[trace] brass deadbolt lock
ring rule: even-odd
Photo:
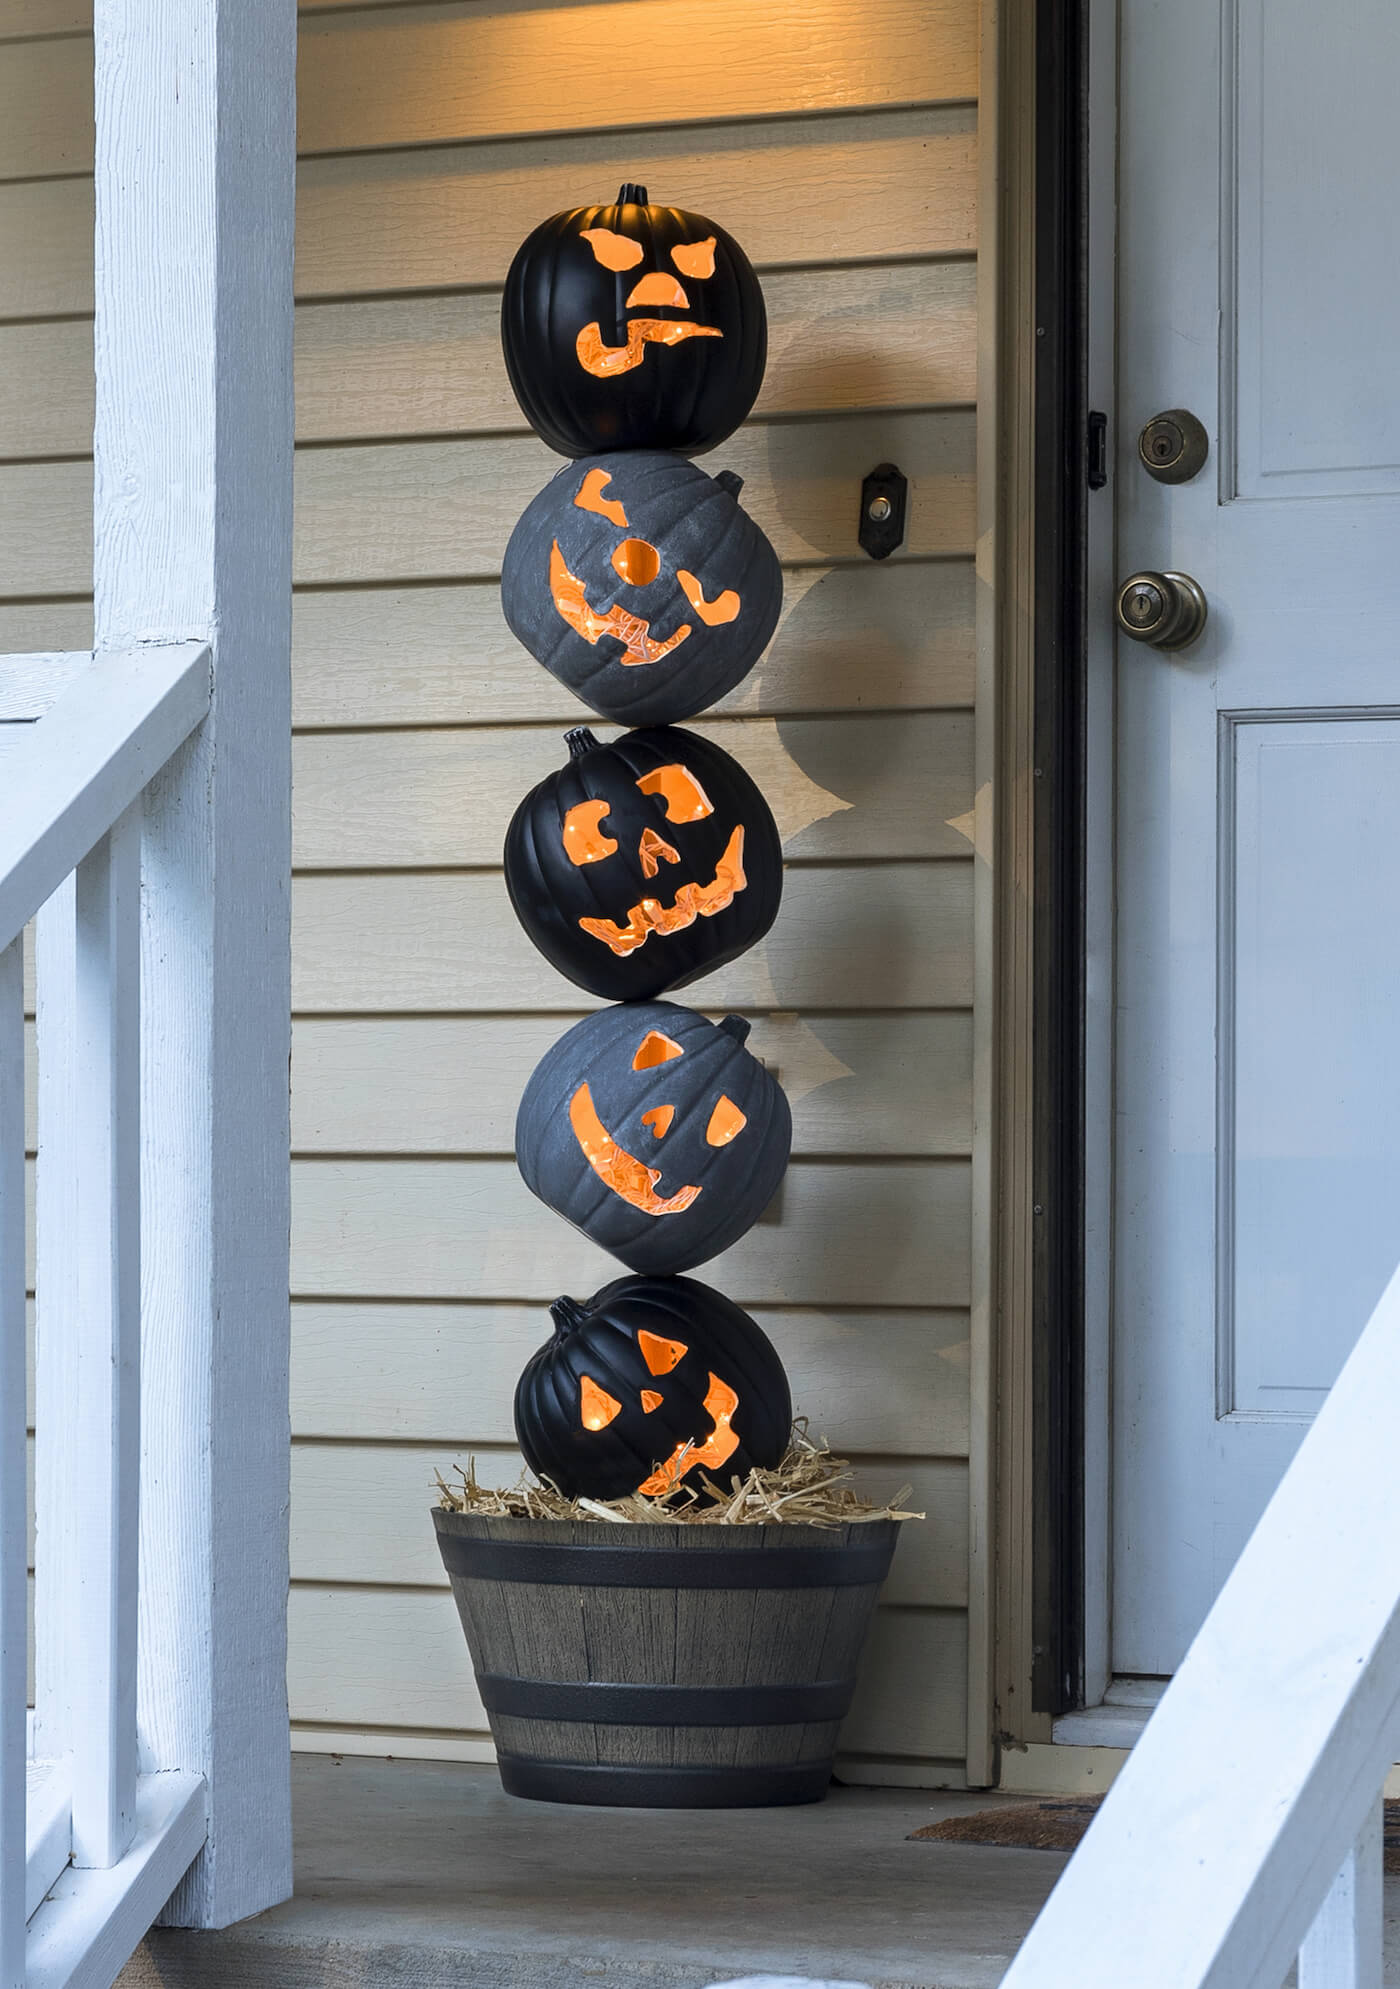
[[[1208,611],[1206,598],[1198,583],[1189,574],[1173,571],[1146,571],[1133,574],[1120,585],[1115,604],[1115,620],[1123,634],[1164,650],[1181,649],[1197,639],[1205,628]]]
[[[1205,465],[1209,454],[1209,439],[1203,424],[1186,409],[1171,409],[1155,415],[1141,430],[1138,440],[1138,454],[1142,465],[1155,480],[1169,484],[1185,483],[1195,477]]]

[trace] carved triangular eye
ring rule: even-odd
[[[622,1404],[585,1374],[580,1377],[580,1415],[583,1426],[590,1431],[595,1432],[602,1430],[621,1413]]]
[[[646,1034],[635,1053],[632,1066],[634,1072],[654,1067],[684,1055],[683,1047],[659,1031],[653,1030]]]
[[[712,1112],[706,1131],[706,1140],[709,1145],[717,1147],[726,1145],[740,1133],[747,1123],[746,1115],[725,1095],[721,1095]]]
[[[663,1375],[673,1371],[684,1357],[688,1350],[685,1344],[650,1333],[643,1328],[637,1332],[637,1341],[649,1371],[655,1375]]]

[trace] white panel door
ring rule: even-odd
[[[1117,1061],[1112,1658],[1119,1673],[1174,1670],[1400,1256],[1400,98],[1400,9],[1393,0],[1122,0],[1119,251],[1118,570],[1182,568],[1202,583],[1211,608],[1205,636],[1176,654],[1121,639],[1118,658]],[[1157,411],[1190,408],[1212,438],[1207,468],[1183,486],[1157,484],[1136,460],[1138,429]]]

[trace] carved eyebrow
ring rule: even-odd
[[[674,265],[685,275],[699,280],[713,276],[715,269],[716,237],[712,236],[699,242],[679,245],[672,249],[671,254]]]
[[[601,265],[616,272],[635,267],[643,258],[643,249],[641,243],[606,228],[598,227],[581,231],[582,238],[588,242],[594,256]]]
[[[612,481],[609,473],[601,468],[594,468],[587,473],[573,501],[575,507],[601,515],[624,530],[629,525],[625,510],[620,501],[606,498],[603,493]]]

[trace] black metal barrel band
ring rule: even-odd
[[[894,1541],[829,1549],[793,1547],[743,1551],[606,1548],[576,1545],[522,1544],[443,1532],[438,1537],[446,1571],[464,1578],[530,1584],[691,1590],[796,1589],[878,1585],[888,1573]]]
[[[503,1786],[508,1794],[540,1800],[641,1807],[716,1807],[781,1805],[819,1801],[831,1781],[830,1759],[797,1764],[638,1766],[543,1761],[502,1752],[497,1757]]]
[[[845,1716],[853,1693],[854,1681],[841,1679],[802,1683],[713,1686],[536,1680],[497,1674],[478,1674],[477,1683],[487,1714],[549,1721],[673,1727],[727,1727],[837,1722]]]

